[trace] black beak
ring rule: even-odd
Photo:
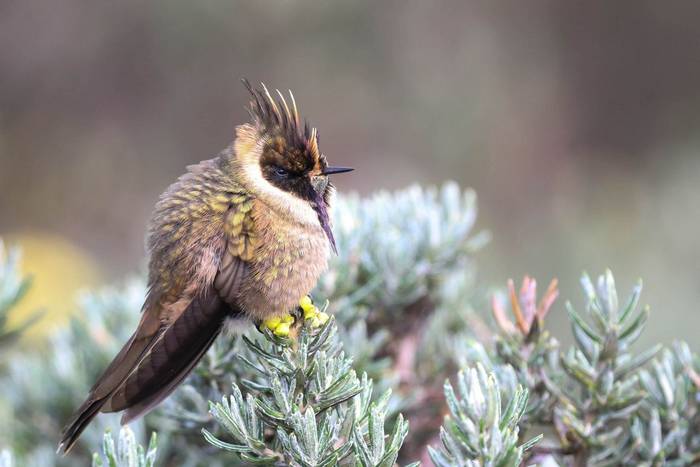
[[[336,167],[328,166],[330,167],[326,167],[322,173],[324,175],[328,175],[344,173],[349,172],[354,170],[353,168],[345,167]]]

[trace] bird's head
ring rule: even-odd
[[[250,189],[257,191],[261,198],[275,207],[292,211],[304,218],[299,202],[311,208],[335,251],[336,247],[330,224],[328,209],[334,188],[329,179],[329,175],[350,172],[351,168],[329,166],[325,156],[319,151],[319,139],[317,130],[301,120],[294,97],[290,90],[288,101],[278,89],[274,97],[263,83],[260,90],[254,88],[244,79],[244,84],[252,96],[249,109],[253,122],[238,127],[235,148],[237,161]]]

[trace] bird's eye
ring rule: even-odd
[[[289,174],[287,170],[281,167],[277,167],[277,166],[273,168],[274,172],[274,173],[277,177],[284,178],[288,176]]]

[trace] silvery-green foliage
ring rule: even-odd
[[[608,271],[594,282],[585,274],[581,281],[586,298],[586,309],[580,313],[568,302],[567,307],[576,345],[565,351],[546,329],[543,317],[546,306],[534,307],[534,280],[525,278],[519,299],[511,282],[509,286],[515,321],[510,321],[503,306],[494,301],[494,315],[499,331],[492,349],[473,339],[465,339],[455,348],[461,362],[468,365],[479,362],[495,375],[501,388],[502,397],[520,384],[530,390],[530,401],[519,423],[521,431],[533,427],[552,433],[533,450],[534,454],[527,462],[556,463],[560,465],[690,465],[700,461],[699,360],[683,342],[665,349],[658,345],[642,351],[634,351],[631,347],[642,331],[649,313],[649,308],[638,308],[642,284],[637,284],[624,304],[620,305],[612,273]],[[552,284],[540,304],[551,304],[556,294],[556,282]]]
[[[676,342],[672,349],[664,349],[648,368],[642,369],[639,374],[641,385],[647,396],[643,402],[641,410],[635,416],[632,427],[633,444],[637,447],[635,460],[638,465],[652,465],[662,463],[673,466],[690,465],[700,461],[700,416],[697,397],[698,387],[693,380],[694,372],[692,365],[693,356],[686,343]]]
[[[15,306],[25,295],[30,287],[31,281],[28,277],[23,276],[20,271],[19,264],[21,257],[20,251],[16,248],[6,249],[1,238],[0,241],[0,351],[7,347],[15,341],[25,329],[33,323],[39,316],[39,314],[35,314],[20,325],[11,330],[7,326],[10,313]],[[0,366],[1,368],[4,360],[0,360]]]
[[[446,381],[444,389],[446,401],[450,411],[440,432],[441,447],[437,448],[429,447],[429,455],[437,467],[518,466],[523,462],[524,452],[540,440],[541,436],[532,439],[521,445],[519,439],[519,424],[527,406],[528,392],[521,386],[517,386],[502,405],[502,393],[495,375],[487,372],[483,365],[479,363],[474,367],[460,371],[456,378],[457,391],[450,382]]]
[[[528,387],[523,384],[527,382],[527,379],[522,377],[510,364],[504,363],[499,359],[497,355],[491,355],[479,341],[467,338],[460,341],[455,345],[455,351],[458,352],[457,361],[460,362],[460,368],[468,368],[480,365],[483,365],[487,372],[495,376],[498,383],[498,387],[501,393],[501,399],[505,400],[509,399],[510,395],[515,393],[519,386]],[[532,411],[531,407],[533,403],[532,393],[528,389],[528,405],[519,422],[519,426],[525,429],[529,427],[528,415]]]
[[[98,467],[108,466],[111,467],[154,467],[157,453],[157,436],[155,432],[151,435],[148,447],[145,448],[137,442],[133,432],[127,424],[121,428],[116,446],[110,431],[106,431],[103,438],[102,449],[102,454],[94,453],[92,460],[92,467]]]
[[[553,280],[539,301],[537,301],[537,281],[526,275],[518,294],[512,280],[508,282],[508,292],[510,304],[510,312],[506,312],[505,297],[501,294],[496,294],[492,301],[492,311],[498,330],[494,340],[493,353],[488,352],[482,343],[472,337],[463,338],[456,342],[454,351],[455,359],[461,367],[467,366],[480,362],[496,375],[502,391],[515,391],[518,384],[529,390],[529,401],[520,423],[521,429],[526,430],[533,424],[551,423],[552,407],[556,400],[547,389],[545,383],[546,374],[559,372],[559,343],[549,332],[544,325],[545,319],[558,295],[557,281]]]
[[[23,464],[48,466],[55,465],[74,465],[76,456],[87,457],[102,438],[105,428],[118,426],[118,417],[114,415],[100,415],[87,429],[72,452],[70,459],[55,456],[56,442],[61,429],[99,375],[128,338],[136,323],[145,288],[141,281],[131,281],[122,287],[108,287],[97,292],[82,295],[78,302],[76,317],[71,320],[70,326],[59,330],[50,337],[49,346],[52,351],[15,357],[10,361],[6,373],[0,380],[3,387],[2,400],[12,408],[8,431],[15,455]],[[140,434],[143,423],[137,423],[133,426]]]
[[[390,412],[392,420],[399,410],[414,411],[432,410],[430,405],[421,405],[420,401],[434,391],[436,384],[453,371],[451,349],[444,341],[452,342],[471,333],[470,305],[475,289],[473,254],[486,242],[488,234],[475,232],[476,197],[473,191],[460,189],[455,183],[447,183],[440,187],[425,188],[416,186],[394,192],[383,191],[366,198],[354,195],[338,197],[333,211],[334,231],[338,246],[338,257],[332,258],[329,271],[322,276],[314,293],[316,298],[330,299],[333,313],[341,330],[340,335],[358,370],[367,372],[375,381],[380,393],[387,389],[394,390]],[[411,371],[417,376],[413,382],[414,388],[399,390],[398,381]],[[396,353],[400,347],[405,354],[413,354],[412,361],[402,361],[402,374],[397,373]],[[419,438],[431,435],[417,424],[411,432]],[[414,351],[406,350],[401,341],[404,337],[413,342]]]
[[[421,323],[424,330],[424,337],[417,349],[418,371],[422,374],[428,375],[454,372],[453,368],[463,368],[467,363],[463,358],[463,349],[465,341],[471,340],[480,333],[474,329],[480,325],[488,334],[488,330],[476,310],[483,305],[483,299],[477,286],[474,271],[468,267],[466,270],[447,275],[436,289],[436,295],[440,298],[435,303],[435,310],[425,323]]]
[[[399,452],[408,432],[409,425],[400,413],[394,423],[392,433],[387,437],[385,428],[390,392],[386,392],[375,402],[369,402],[372,394],[372,380],[368,381],[364,376],[362,385],[363,391],[355,399],[355,417],[358,421],[352,430],[351,438],[354,461],[353,465],[364,467],[391,467],[395,465]],[[410,465],[418,467],[419,463],[415,463]]]
[[[677,362],[676,371],[683,374],[683,378],[676,377],[676,386],[674,387],[671,377],[668,382],[674,393],[678,390],[677,385],[681,384],[687,388],[685,399],[688,403],[682,408],[679,402],[681,398],[675,397],[675,404],[678,410],[674,411],[659,410],[663,418],[673,420],[677,417],[684,420],[683,424],[688,428],[684,435],[684,446],[679,447],[679,453],[691,453],[695,462],[700,461],[700,373],[700,357],[696,354],[691,352],[686,342],[676,342],[673,346],[673,353]],[[676,424],[670,422],[670,427]]]
[[[648,306],[639,311],[638,306],[642,283],[637,285],[624,305],[620,306],[612,273],[608,270],[594,285],[587,274],[580,280],[588,301],[583,315],[568,302],[567,307],[577,345],[561,355],[562,375],[553,375],[548,387],[556,396],[559,402],[554,410],[554,424],[564,446],[583,452],[588,462],[598,465],[616,465],[633,457],[636,447],[631,432],[632,422],[647,394],[639,384],[639,371],[660,351],[660,344],[639,353],[631,353],[630,347],[640,335],[649,314]]]
[[[16,304],[20,302],[30,287],[30,280],[22,275],[20,271],[20,251],[16,248],[6,249],[0,237],[0,375],[4,375],[10,360],[10,355],[2,352],[10,349],[11,345],[17,340],[23,330],[32,323],[35,317],[30,319],[18,327],[11,329],[7,327],[9,316]],[[0,417],[5,428],[0,435],[0,447],[13,446],[14,438],[11,420],[14,410],[12,404],[4,398],[0,398]],[[12,467],[14,463],[14,457],[9,449],[3,449],[0,453],[0,467]]]
[[[408,424],[400,414],[392,433],[386,441],[385,424],[386,412],[373,403],[370,407],[367,417],[367,424],[359,423],[354,429],[352,433],[353,451],[356,458],[356,463],[362,466],[393,467],[397,459],[399,450],[408,432]]]
[[[312,330],[307,321],[303,324],[296,342],[275,336],[269,332],[255,339],[243,338],[251,356],[240,356],[240,363],[252,370],[250,379],[243,379],[233,385],[233,392],[217,403],[211,403],[210,412],[219,425],[216,435],[204,428],[203,433],[206,440],[216,447],[231,452],[234,458],[248,463],[302,466],[334,466],[344,461],[363,466],[392,466],[407,430],[407,423],[400,418],[388,442],[384,442],[384,422],[389,393],[380,398],[378,402],[372,402],[373,383],[364,375],[358,378],[336,337],[337,327],[333,319],[317,330]],[[381,441],[377,438],[381,430]]]
[[[394,193],[380,192],[366,199],[351,195],[337,198],[334,210],[334,233],[338,247],[338,256],[333,259],[329,272],[322,277],[316,289],[321,297],[333,299],[334,311],[342,316],[344,312],[355,313],[357,307],[370,307],[373,311],[381,310],[384,318],[391,318],[391,313],[400,313],[403,308],[435,292],[437,284],[449,273],[468,270],[472,252],[480,247],[486,239],[485,233],[474,235],[473,230],[477,212],[474,191],[462,191],[455,183],[448,183],[439,189],[415,186]]]

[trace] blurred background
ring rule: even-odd
[[[299,1],[135,1],[107,2],[7,0],[0,3],[0,157],[0,235],[25,247],[24,268],[37,277],[25,309],[48,308],[47,319],[32,332],[40,334],[70,312],[76,289],[111,281],[143,270],[145,225],[158,195],[190,164],[213,156],[231,141],[235,126],[247,120],[247,95],[239,80],[243,77],[294,92],[302,112],[321,132],[321,148],[335,164],[356,166],[357,171],[336,180],[341,191],[371,192],[453,179],[478,191],[481,227],[492,231],[492,242],[479,257],[481,283],[502,286],[507,278],[533,274],[543,282],[559,276],[563,296],[582,304],[577,278],[584,269],[595,275],[610,266],[626,292],[639,276],[646,281],[644,300],[652,306],[651,324],[644,337],[647,342],[685,338],[698,350],[700,286],[700,63],[698,59],[700,3],[639,1],[596,2],[388,1],[323,2]],[[550,316],[554,326],[566,326],[562,300]]]

